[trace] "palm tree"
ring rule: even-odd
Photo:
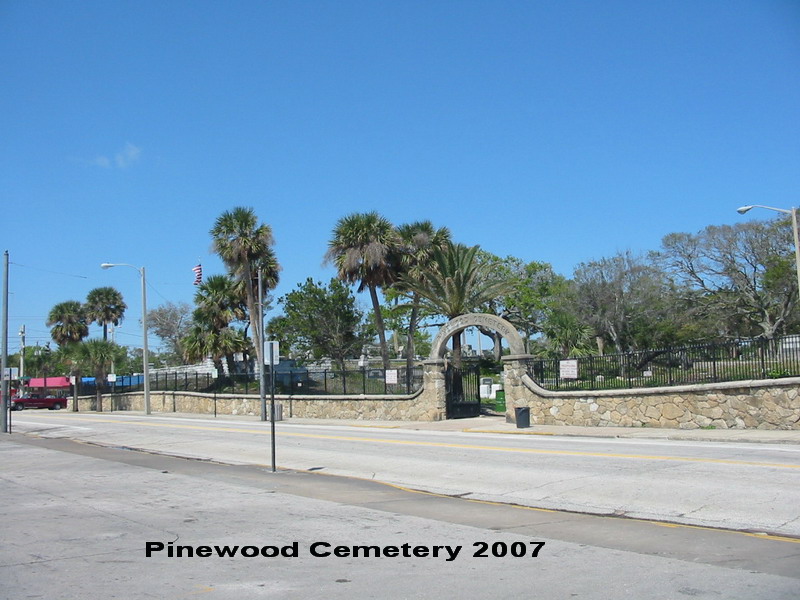
[[[204,360],[211,354],[208,350],[207,333],[210,330],[195,322],[190,329],[188,334],[181,340],[181,346],[185,361],[192,363],[196,363]],[[213,358],[218,374],[223,372],[222,367],[221,356]]]
[[[397,230],[402,250],[400,256],[400,269],[395,286],[401,291],[403,287],[402,279],[404,276],[416,281],[420,280],[422,269],[430,264],[434,250],[443,248],[451,241],[450,232],[446,227],[436,229],[430,221],[419,221],[399,226]],[[418,293],[411,289],[411,309],[406,344],[406,367],[409,378],[413,365],[415,352],[414,343],[414,337],[419,320],[420,298]]]
[[[251,327],[251,331],[259,363],[263,364],[263,350],[261,337],[258,326],[257,302],[263,298],[265,290],[273,289],[277,285],[279,267],[271,247],[274,242],[271,228],[267,225],[259,222],[253,208],[236,207],[232,210],[224,212],[216,221],[210,232],[213,240],[213,249],[222,259],[231,275],[244,285],[246,303]],[[257,290],[258,272],[262,268],[262,279],[266,284],[264,290]]]
[[[49,313],[46,325],[51,328],[51,337],[60,347],[71,343],[79,342],[88,336],[89,330],[87,319],[83,306],[79,301],[65,301],[54,306]]]
[[[97,339],[93,339],[85,342],[76,347],[76,353],[79,360],[86,370],[94,374],[96,387],[96,410],[101,413],[103,409],[102,400],[102,394],[105,389],[107,376],[113,363],[122,359],[125,353],[124,349],[113,342]]]
[[[430,263],[421,267],[416,277],[404,276],[401,280],[401,285],[407,295],[416,293],[419,297],[421,306],[433,314],[439,314],[449,319],[474,311],[492,299],[510,289],[510,281],[498,279],[490,264],[477,262],[476,255],[480,246],[468,247],[462,244],[447,243],[444,248],[434,248]],[[453,337],[453,358],[456,365],[460,365],[461,355],[461,340],[458,334]]]
[[[100,287],[92,290],[88,293],[86,302],[84,308],[88,322],[97,324],[102,326],[103,330],[103,340],[107,341],[108,325],[112,324],[116,327],[122,320],[127,306],[123,299],[122,294],[113,287]]]
[[[224,372],[222,358],[231,356],[236,352],[244,352],[250,350],[249,340],[243,331],[228,327],[217,329],[210,327],[206,323],[196,322],[192,327],[189,334],[181,341],[185,359],[191,362],[198,362],[208,357],[212,359],[220,377],[222,377]]]
[[[228,365],[229,373],[233,373],[234,352],[249,351],[249,344],[234,344],[228,331],[232,322],[245,320],[248,316],[245,301],[244,282],[234,280],[230,275],[214,275],[209,277],[197,289],[194,299],[196,306],[193,316],[193,327],[185,341],[193,346],[189,354],[197,359],[214,354],[219,350],[224,350],[223,355]],[[220,360],[217,366],[220,373],[222,364]],[[244,331],[238,333],[246,338]]]
[[[244,321],[247,317],[246,295],[242,283],[234,280],[230,275],[212,275],[199,285],[195,293],[194,300],[196,308],[195,320],[206,322],[213,327],[220,329],[229,326],[232,321]]]
[[[335,264],[338,278],[348,283],[358,283],[358,292],[368,289],[372,303],[376,326],[378,333],[384,370],[389,368],[389,360],[383,318],[377,292],[378,288],[388,286],[395,280],[396,272],[398,241],[396,230],[388,220],[373,211],[368,213],[354,213],[339,220],[333,231],[325,261]]]
[[[548,341],[547,354],[552,357],[561,359],[589,355],[592,349],[591,344],[593,329],[588,325],[579,321],[575,315],[561,310],[553,310],[546,319],[543,328],[543,332]]]
[[[74,400],[72,404],[72,411],[77,413],[78,409],[77,398],[79,394],[81,378],[81,371],[83,367],[80,351],[81,343],[70,343],[63,346],[60,346],[57,353],[58,361],[69,369],[69,375],[75,378],[75,383],[73,387],[73,392]]]

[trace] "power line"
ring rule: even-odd
[[[85,279],[89,279],[89,277],[81,275],[72,274],[56,271],[25,265],[18,263],[14,262],[10,262],[10,264],[24,268],[35,270],[48,273],[61,275],[69,277]]]
[[[167,302],[171,301],[168,299],[159,292],[159,290],[152,286],[152,285],[149,281],[147,283],[147,287],[154,291],[157,295]]]

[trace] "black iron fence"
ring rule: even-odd
[[[601,356],[580,357],[566,360],[550,359],[530,359],[527,366],[529,376],[547,390],[599,390],[682,385],[800,376],[800,335],[791,335],[771,340],[763,339],[740,340],[726,343],[715,343]]]
[[[385,370],[381,368],[366,368],[350,370],[331,370],[293,369],[289,371],[275,370],[275,393],[283,395],[405,395],[413,393],[422,388],[422,367],[414,367],[410,372],[403,368]],[[154,373],[150,376],[150,391],[168,391],[173,392],[188,391],[210,393],[259,394],[258,374],[238,374],[215,377],[208,373],[186,372]],[[117,382],[109,383],[106,389],[106,393],[120,393],[144,390],[142,376],[120,377]],[[95,392],[95,383],[82,383],[81,395],[89,395]],[[265,374],[267,393],[271,393],[271,376],[268,369]]]

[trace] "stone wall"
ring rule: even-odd
[[[525,372],[524,356],[504,357],[507,418],[514,421],[515,407],[530,407],[531,424],[599,426],[650,427],[692,429],[703,427],[718,428],[800,429],[800,377],[769,380],[672,387],[588,392],[552,392],[539,387]],[[283,417],[368,420],[438,421],[445,418],[445,394],[442,361],[426,361],[423,390],[410,396],[276,396],[276,401],[283,405]],[[234,415],[261,415],[261,404],[258,396],[230,395],[208,395],[190,392],[151,392],[151,411],[155,413],[173,412],[211,414]],[[104,395],[104,411],[143,411],[143,393]],[[95,400],[93,396],[78,398],[80,411],[95,411]]]
[[[275,396],[276,403],[283,405],[283,417],[367,420],[438,420],[440,410],[425,393],[420,392],[409,396]],[[179,413],[214,414],[226,415],[261,415],[261,401],[259,396],[222,394],[214,395],[191,392],[151,392],[151,413]],[[122,394],[106,394],[103,398],[103,411],[144,411],[144,396],[140,391]],[[96,411],[95,396],[79,397],[78,406],[80,411]],[[267,407],[271,401],[267,398]]]
[[[529,406],[531,424],[599,426],[650,427],[694,429],[703,427],[721,429],[738,428],[779,429],[800,429],[800,378],[789,378],[772,380],[731,382],[715,384],[589,392],[555,392],[544,390],[526,374],[516,378],[524,385],[506,386],[507,418],[513,420],[516,407]],[[513,370],[516,365],[507,364],[506,371],[517,377],[519,372]]]

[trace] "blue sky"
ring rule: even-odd
[[[0,132],[0,195],[3,207],[2,249],[10,252],[9,348],[17,350],[19,325],[26,324],[29,345],[50,339],[43,321],[54,303],[84,299],[90,289],[111,284],[122,292],[130,308],[117,340],[135,346],[140,341],[139,277],[133,269],[100,270],[100,262],[124,262],[148,268],[148,305],[192,300],[193,265],[202,261],[206,276],[224,269],[211,251],[208,232],[219,213],[237,206],[250,206],[273,228],[282,274],[276,298],[309,276],[327,281],[335,272],[321,262],[335,221],[348,213],[376,210],[397,224],[425,219],[450,228],[456,240],[504,256],[548,262],[567,277],[578,264],[629,249],[639,253],[658,248],[664,234],[773,215],[760,210],[739,217],[737,206],[754,203],[785,207],[800,203],[800,3],[794,0],[722,1],[348,1],[64,1],[4,0],[0,5]]]

